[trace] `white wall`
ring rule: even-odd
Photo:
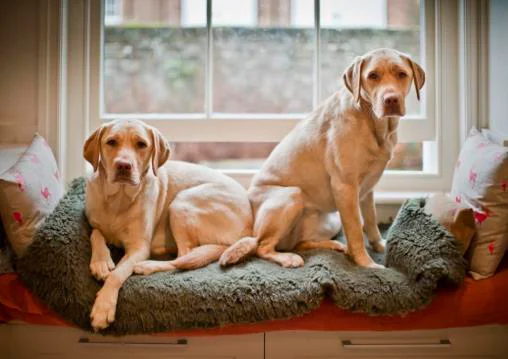
[[[496,132],[498,132],[508,139],[508,65],[508,1],[504,0],[490,0],[489,27],[489,96],[490,128]]]
[[[8,144],[29,144],[35,131],[44,136],[52,148],[58,162],[59,158],[59,136],[60,130],[59,105],[59,90],[60,38],[59,34],[60,12],[60,0],[18,0],[0,1],[0,146]]]
[[[39,96],[38,87],[39,46],[39,2],[35,0],[24,0],[22,1],[0,1],[0,144],[11,143],[27,143],[37,129]]]

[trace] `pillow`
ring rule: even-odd
[[[9,247],[6,242],[6,237],[1,221],[0,222],[0,275],[3,274],[14,272],[13,262],[14,263],[12,251]]]
[[[474,214],[473,210],[463,203],[458,203],[456,202],[446,194],[442,193],[443,194],[436,194],[426,200],[424,212],[432,216],[432,218],[442,225],[454,236],[461,247],[462,255],[464,255],[470,244],[470,243],[476,232]]]
[[[465,142],[456,165],[451,193],[456,202],[465,204],[472,208],[474,213],[477,235],[472,241],[466,256],[469,260],[469,273],[476,279],[486,278],[494,274],[498,265],[502,259],[508,244],[508,149],[491,141],[481,134],[477,129],[473,128]]]
[[[36,134],[30,145],[26,150],[11,167],[0,174],[0,214],[7,239],[16,255],[20,256],[31,242],[35,232],[44,219],[54,208],[62,196],[64,191],[62,182],[55,159],[49,146],[42,136]]]
[[[21,156],[26,150],[28,146],[24,145],[25,146],[15,145],[0,145],[0,174],[4,173],[7,170],[15,164]]]

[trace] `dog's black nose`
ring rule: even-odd
[[[399,104],[399,100],[398,96],[392,95],[388,96],[387,96],[383,99],[384,105],[397,105]]]
[[[117,171],[118,170],[124,172],[129,171],[132,169],[132,165],[128,162],[124,161],[118,161],[116,164]]]

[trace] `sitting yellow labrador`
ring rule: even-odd
[[[198,165],[176,161],[168,161],[170,150],[165,139],[157,130],[139,121],[129,120],[112,122],[104,125],[93,133],[84,145],[84,157],[94,167],[94,173],[87,179],[86,194],[86,214],[93,229],[91,236],[92,255],[90,265],[91,272],[98,280],[104,280],[104,285],[98,293],[91,314],[92,327],[96,330],[105,328],[114,320],[119,289],[133,271],[142,274],[179,269],[192,269],[201,267],[217,260],[227,247],[242,237],[251,236],[253,217],[246,189],[234,180],[211,169]],[[116,267],[111,258],[107,243],[125,248],[125,254]],[[150,255],[161,255],[168,253],[177,253],[177,259],[170,261],[146,261]]]
[[[405,99],[414,81],[417,98],[425,80],[424,70],[406,55],[391,49],[377,49],[357,58],[344,72],[342,85],[337,92],[328,99],[290,132],[273,151],[253,180],[248,193],[255,213],[254,238],[246,238],[234,244],[220,257],[220,264],[225,265],[237,262],[250,253],[257,251],[257,255],[287,267],[298,267],[303,265],[303,258],[289,251],[316,248],[327,248],[347,252],[358,265],[366,267],[382,267],[372,260],[365,248],[362,225],[374,250],[383,252],[384,246],[377,224],[373,188],[383,173],[397,142],[397,130],[399,118],[405,114]],[[330,240],[339,232],[342,223],[347,241],[347,248],[338,242]]]

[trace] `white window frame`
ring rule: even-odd
[[[449,190],[455,162],[459,148],[459,128],[462,124],[459,112],[460,101],[459,80],[461,71],[459,59],[460,46],[459,35],[465,29],[459,28],[459,19],[465,15],[459,11],[459,3],[467,3],[467,0],[450,0],[446,1],[426,0],[424,13],[433,15],[425,17],[426,51],[424,64],[427,74],[426,92],[426,112],[432,120],[425,124],[421,117],[402,121],[399,130],[399,138],[405,142],[435,139],[432,145],[425,145],[424,151],[435,154],[437,159],[427,172],[391,171],[384,175],[376,189],[380,194],[378,198],[397,203],[406,193],[442,191]],[[99,101],[102,97],[100,80],[102,15],[102,6],[98,0],[83,0],[69,2],[62,0],[69,7],[64,15],[67,19],[67,77],[65,85],[67,100],[65,106],[65,150],[59,153],[65,153],[64,162],[67,179],[84,174],[86,166],[82,156],[82,144],[91,131],[100,125],[101,121],[122,116],[101,116]],[[212,114],[209,106],[207,114],[182,117],[153,114],[138,117],[161,129],[170,139],[180,141],[278,141],[301,119],[301,115],[258,115]],[[247,186],[254,171],[224,171]],[[319,96],[315,89],[314,104]],[[472,67],[467,71],[477,71]],[[319,76],[319,71],[315,71],[315,76]],[[212,99],[207,98],[208,106]],[[196,133],[205,134],[203,138]]]

